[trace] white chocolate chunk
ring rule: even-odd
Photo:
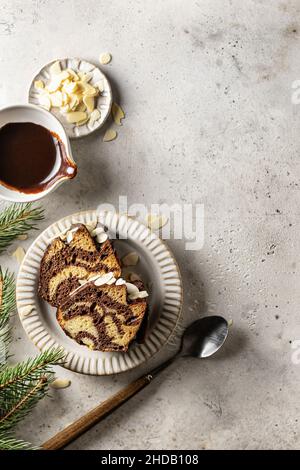
[[[131,252],[124,256],[121,261],[123,266],[136,266],[139,261],[139,257],[137,253],[135,252]]]
[[[117,136],[117,132],[113,129],[108,129],[105,133],[103,139],[104,142],[109,142],[115,140]]]
[[[112,59],[112,58],[111,54],[106,52],[107,53],[102,53],[100,56],[99,60],[102,65],[106,65],[110,63]]]

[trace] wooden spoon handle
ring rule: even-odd
[[[42,449],[47,450],[57,450],[63,448],[81,435],[86,431],[99,422],[143,388],[151,382],[152,378],[152,374],[148,374],[133,382],[117,393],[99,405],[55,435],[42,445]]]

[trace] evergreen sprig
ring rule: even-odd
[[[0,374],[0,431],[10,430],[18,424],[47,392],[48,386],[53,378],[53,373],[50,368],[50,365],[60,363],[63,357],[62,352],[56,349],[43,352],[36,357],[25,361],[10,367],[7,366]]]
[[[10,335],[9,322],[10,314],[16,309],[15,290],[14,275],[7,271],[3,274],[0,266],[0,269],[0,334],[0,373],[5,366],[8,358],[8,348],[10,340]]]
[[[31,229],[36,229],[36,223],[44,218],[44,212],[42,208],[38,207],[33,207],[32,203],[22,203],[24,204],[14,203],[4,209],[0,214],[0,253],[4,251],[5,248],[11,244],[16,237],[26,234]]]
[[[16,425],[28,414],[41,398],[47,394],[48,387],[53,379],[53,373],[50,366],[56,364],[61,364],[63,353],[59,350],[49,350],[41,353],[36,357],[11,366],[7,364],[8,358],[8,348],[10,341],[9,319],[16,307],[14,275],[7,271],[3,273],[0,266],[0,450],[10,450],[35,449],[30,444],[15,437],[14,433]],[[0,214],[0,253],[17,237],[26,233],[32,228],[36,228],[35,223],[43,218],[43,210],[39,208],[34,208],[31,203],[25,204],[13,204],[5,208]]]

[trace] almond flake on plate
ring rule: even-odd
[[[131,252],[124,256],[121,261],[123,266],[136,266],[139,261],[139,257],[137,253],[133,252]]]
[[[113,102],[112,107],[112,114],[115,124],[119,125],[120,126],[122,125],[121,120],[125,118],[125,114],[123,110],[117,103]]]
[[[20,312],[20,313],[23,318],[29,316],[32,311],[33,311],[34,307],[34,305],[27,305],[23,307],[21,307]]]
[[[108,236],[106,232],[101,232],[103,233],[98,233],[96,236],[96,238],[99,244],[100,243],[104,243],[108,238]]]
[[[20,264],[21,264],[23,260],[25,255],[25,251],[23,247],[19,246],[12,254],[12,256],[14,256],[18,262]]]
[[[57,378],[52,382],[50,383],[50,387],[54,389],[63,389],[69,387],[71,384],[71,380],[67,379]]]
[[[104,142],[109,142],[116,139],[117,135],[117,133],[116,131],[112,129],[108,129],[105,133],[103,139]]]

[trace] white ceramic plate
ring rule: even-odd
[[[62,113],[57,108],[53,108],[49,111],[54,114],[60,121],[66,130],[67,134],[70,138],[77,138],[85,136],[93,132],[101,127],[107,119],[110,114],[112,103],[112,91],[108,80],[101,70],[93,64],[77,58],[67,58],[63,59],[57,59],[44,66],[33,79],[29,89],[29,93],[28,97],[29,103],[40,106],[39,99],[40,93],[35,88],[33,83],[37,80],[41,80],[47,83],[50,77],[50,73],[49,70],[52,64],[58,60],[61,64],[61,69],[71,68],[76,72],[81,71],[86,73],[88,72],[92,74],[92,77],[89,83],[94,86],[97,82],[102,82],[103,86],[103,92],[96,99],[96,106],[100,113],[100,118],[92,124],[88,122],[82,126],[78,126],[68,123]]]
[[[28,336],[41,351],[54,347],[61,347],[66,355],[65,367],[77,372],[88,374],[103,375],[114,374],[131,369],[143,363],[157,352],[167,343],[174,332],[180,318],[182,306],[182,282],[178,266],[167,246],[160,238],[141,223],[124,215],[120,215],[109,212],[98,215],[96,211],[91,210],[75,214],[64,218],[50,226],[36,239],[27,252],[19,271],[16,290],[18,312],[23,326]],[[110,353],[89,350],[86,346],[80,345],[66,335],[56,321],[55,309],[39,298],[37,292],[40,262],[47,246],[51,240],[77,222],[88,224],[94,221],[98,218],[108,228],[110,233],[118,233],[120,238],[113,242],[120,257],[129,252],[134,251],[138,253],[140,259],[138,265],[127,269],[141,274],[149,292],[149,327],[146,341],[142,344],[133,343],[127,353],[116,352]],[[27,316],[22,315],[22,311],[26,305],[33,306],[32,312]],[[123,239],[127,232],[127,239]]]

